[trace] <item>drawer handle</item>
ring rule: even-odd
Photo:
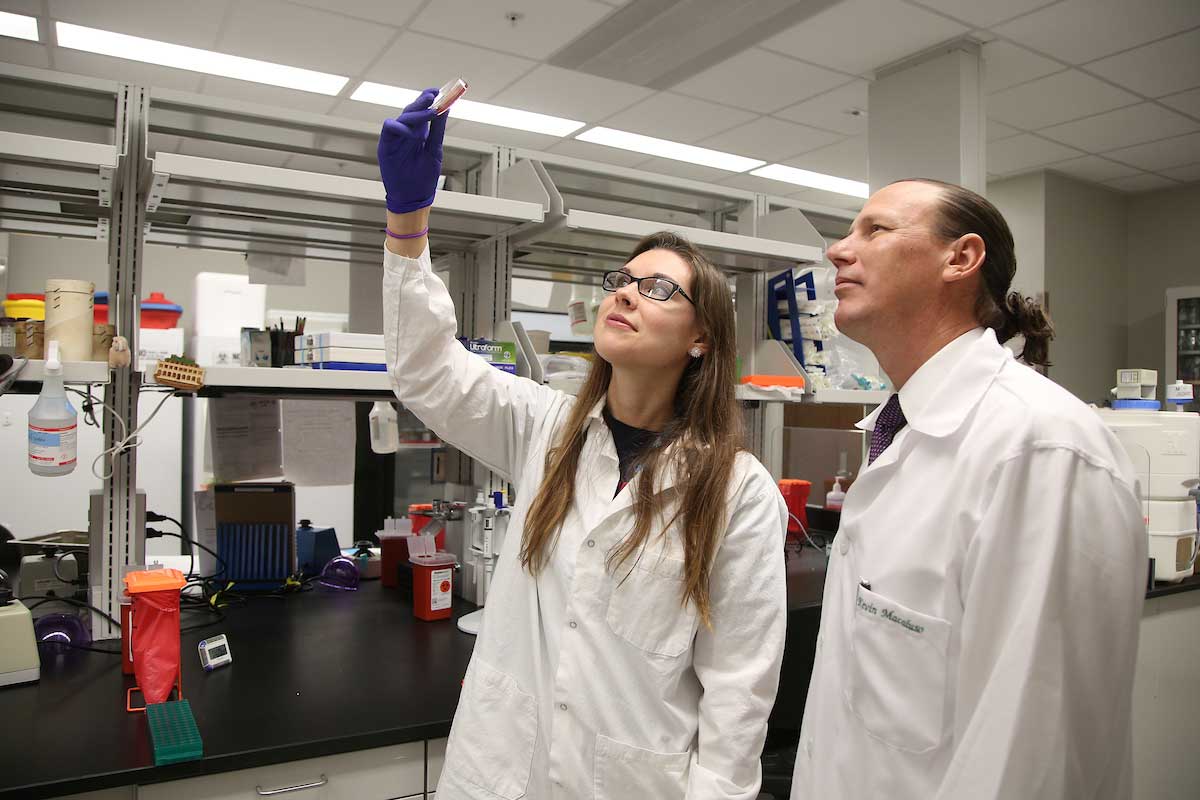
[[[326,785],[329,781],[323,773],[318,780],[314,782],[294,786],[265,790],[260,786],[256,786],[256,791],[259,796],[270,796],[310,789],[317,788]]]

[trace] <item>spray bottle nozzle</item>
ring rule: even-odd
[[[62,365],[59,354],[59,343],[56,339],[47,343],[46,359],[45,364],[45,371],[50,374],[58,374],[62,370]]]

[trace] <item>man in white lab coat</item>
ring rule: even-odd
[[[999,212],[983,198],[957,186],[915,179],[891,184],[871,196],[846,237],[828,250],[835,267],[839,330],[870,348],[899,391],[858,425],[871,438],[870,459],[848,491],[826,578],[821,627],[791,792],[794,800],[878,798],[893,800],[1087,800],[1131,797],[1131,688],[1147,569],[1147,541],[1131,465],[1117,442],[1089,407],[1015,358],[1001,343],[1022,334],[1025,362],[1045,364],[1052,328],[1036,303],[1008,291],[1016,268],[1012,235]]]

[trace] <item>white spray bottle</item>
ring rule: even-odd
[[[28,415],[28,464],[32,473],[43,476],[60,476],[73,472],[77,462],[77,413],[67,398],[64,387],[62,364],[59,357],[59,342],[50,340],[47,344],[47,355],[42,390]]]

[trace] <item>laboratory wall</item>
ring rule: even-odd
[[[1045,175],[1045,288],[1056,335],[1051,345],[1049,377],[1086,402],[1100,403],[1109,397],[1116,370],[1126,365],[1127,325],[1125,306],[1125,270],[1127,195],[1089,183],[1083,182],[1049,171]]]
[[[1200,182],[1181,187],[1133,195],[1129,200],[1128,225],[1125,254],[1125,287],[1128,325],[1126,366],[1159,370],[1160,385],[1165,378],[1165,292],[1169,287],[1200,286],[1200,247],[1197,243],[1197,229],[1200,224]]]
[[[1036,296],[1045,290],[1046,242],[1045,237],[1046,197],[1046,173],[1040,172],[1008,179],[989,182],[987,189],[987,197],[1004,216],[1014,234],[1017,262],[1017,271],[1013,283],[1013,289],[1027,295]]]

